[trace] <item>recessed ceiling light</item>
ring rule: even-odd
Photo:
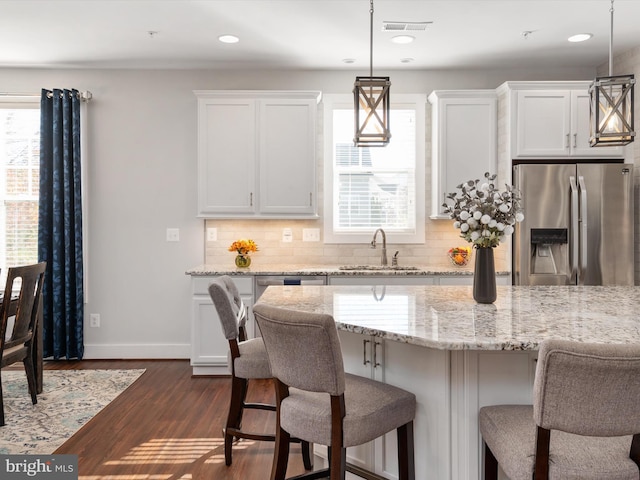
[[[568,39],[569,42],[582,42],[588,40],[593,37],[593,35],[589,33],[583,33],[581,34],[577,34],[570,37]]]
[[[225,34],[218,37],[218,40],[223,43],[229,43],[229,44],[233,43],[237,43],[239,42],[239,38],[237,36],[228,34]]]
[[[391,41],[395,43],[402,44],[407,44],[413,42],[415,39],[415,37],[410,35],[400,35],[392,37]]]

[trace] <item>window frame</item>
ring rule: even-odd
[[[377,227],[372,227],[370,232],[335,232],[333,227],[334,213],[334,186],[335,182],[334,173],[333,111],[337,109],[344,109],[353,110],[353,96],[345,94],[323,94],[324,164],[323,210],[324,226],[324,243],[328,244],[341,243],[367,243],[371,242],[371,236]],[[391,109],[406,108],[414,109],[416,113],[415,152],[415,232],[396,232],[392,230],[385,230],[388,243],[403,244],[419,244],[425,241],[426,184],[425,171],[426,160],[425,149],[426,137],[425,133],[426,123],[425,117],[427,97],[423,94],[399,94],[391,96]],[[393,135],[393,123],[391,123],[391,132]],[[384,147],[368,147],[372,148],[386,148]]]

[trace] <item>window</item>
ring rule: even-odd
[[[0,224],[0,265],[3,280],[6,277],[6,269],[9,267],[37,262],[39,176],[40,124],[40,114],[38,98],[34,98],[26,102],[10,102],[0,98]]]
[[[326,243],[368,243],[376,228],[384,228],[390,243],[424,243],[425,204],[424,165],[424,119],[426,98],[421,95],[393,95],[390,115],[391,141],[387,147],[353,147],[354,119],[352,97],[341,95],[324,95],[325,149],[324,230]]]

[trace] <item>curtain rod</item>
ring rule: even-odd
[[[40,97],[40,93],[25,93],[5,92],[0,92],[0,96],[5,96],[26,97]]]
[[[20,92],[22,93],[6,92],[0,92],[0,96],[19,97],[35,97],[40,98],[41,94],[39,93],[28,93]],[[92,93],[89,91],[83,91],[78,93],[80,101],[89,102],[92,98]],[[49,98],[51,98],[53,92],[48,91]]]

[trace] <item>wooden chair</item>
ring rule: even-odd
[[[245,402],[250,379],[271,379],[272,375],[262,338],[246,339],[246,327],[247,313],[235,284],[230,276],[222,276],[213,280],[208,290],[218,314],[224,334],[230,344],[229,363],[231,368],[232,382],[231,398],[224,436],[225,454],[225,462],[227,466],[232,465],[232,446],[234,439],[248,439],[262,441],[275,441],[275,434],[265,434],[253,433],[242,430],[242,420],[244,409],[254,409],[270,411],[276,411],[275,405]],[[308,442],[301,442],[304,467],[308,470],[313,468],[311,447]],[[291,439],[296,443],[301,440]]]
[[[329,468],[295,477],[297,479],[314,479],[327,477],[333,480],[345,480],[346,464],[346,448],[367,443],[393,430],[397,430],[399,480],[413,480],[415,476],[413,440],[413,423],[416,407],[415,394],[368,378],[345,374],[340,344],[334,320],[330,315],[294,311],[258,303],[254,308],[254,315],[260,327],[276,384],[277,425],[275,450],[270,480],[283,480],[286,474],[289,450],[289,439],[293,436],[310,442],[329,446]],[[382,477],[372,473],[366,478],[377,479]]]
[[[589,344],[557,340],[545,340],[540,346],[534,386],[533,405],[507,405],[483,407],[479,413],[480,430],[485,444],[485,480],[497,479],[499,464],[511,480],[586,479],[628,480],[640,478],[640,345],[619,345]]]
[[[37,389],[33,358],[35,332],[46,265],[46,261],[33,265],[9,268],[0,315],[0,369],[20,361],[23,362],[27,378],[29,391],[33,404],[37,403]],[[16,307],[12,309],[12,302],[16,302],[12,297],[14,283],[17,278],[22,279]],[[1,379],[0,380],[0,427],[5,425],[4,409]],[[9,320],[13,315],[13,323],[8,336]]]

